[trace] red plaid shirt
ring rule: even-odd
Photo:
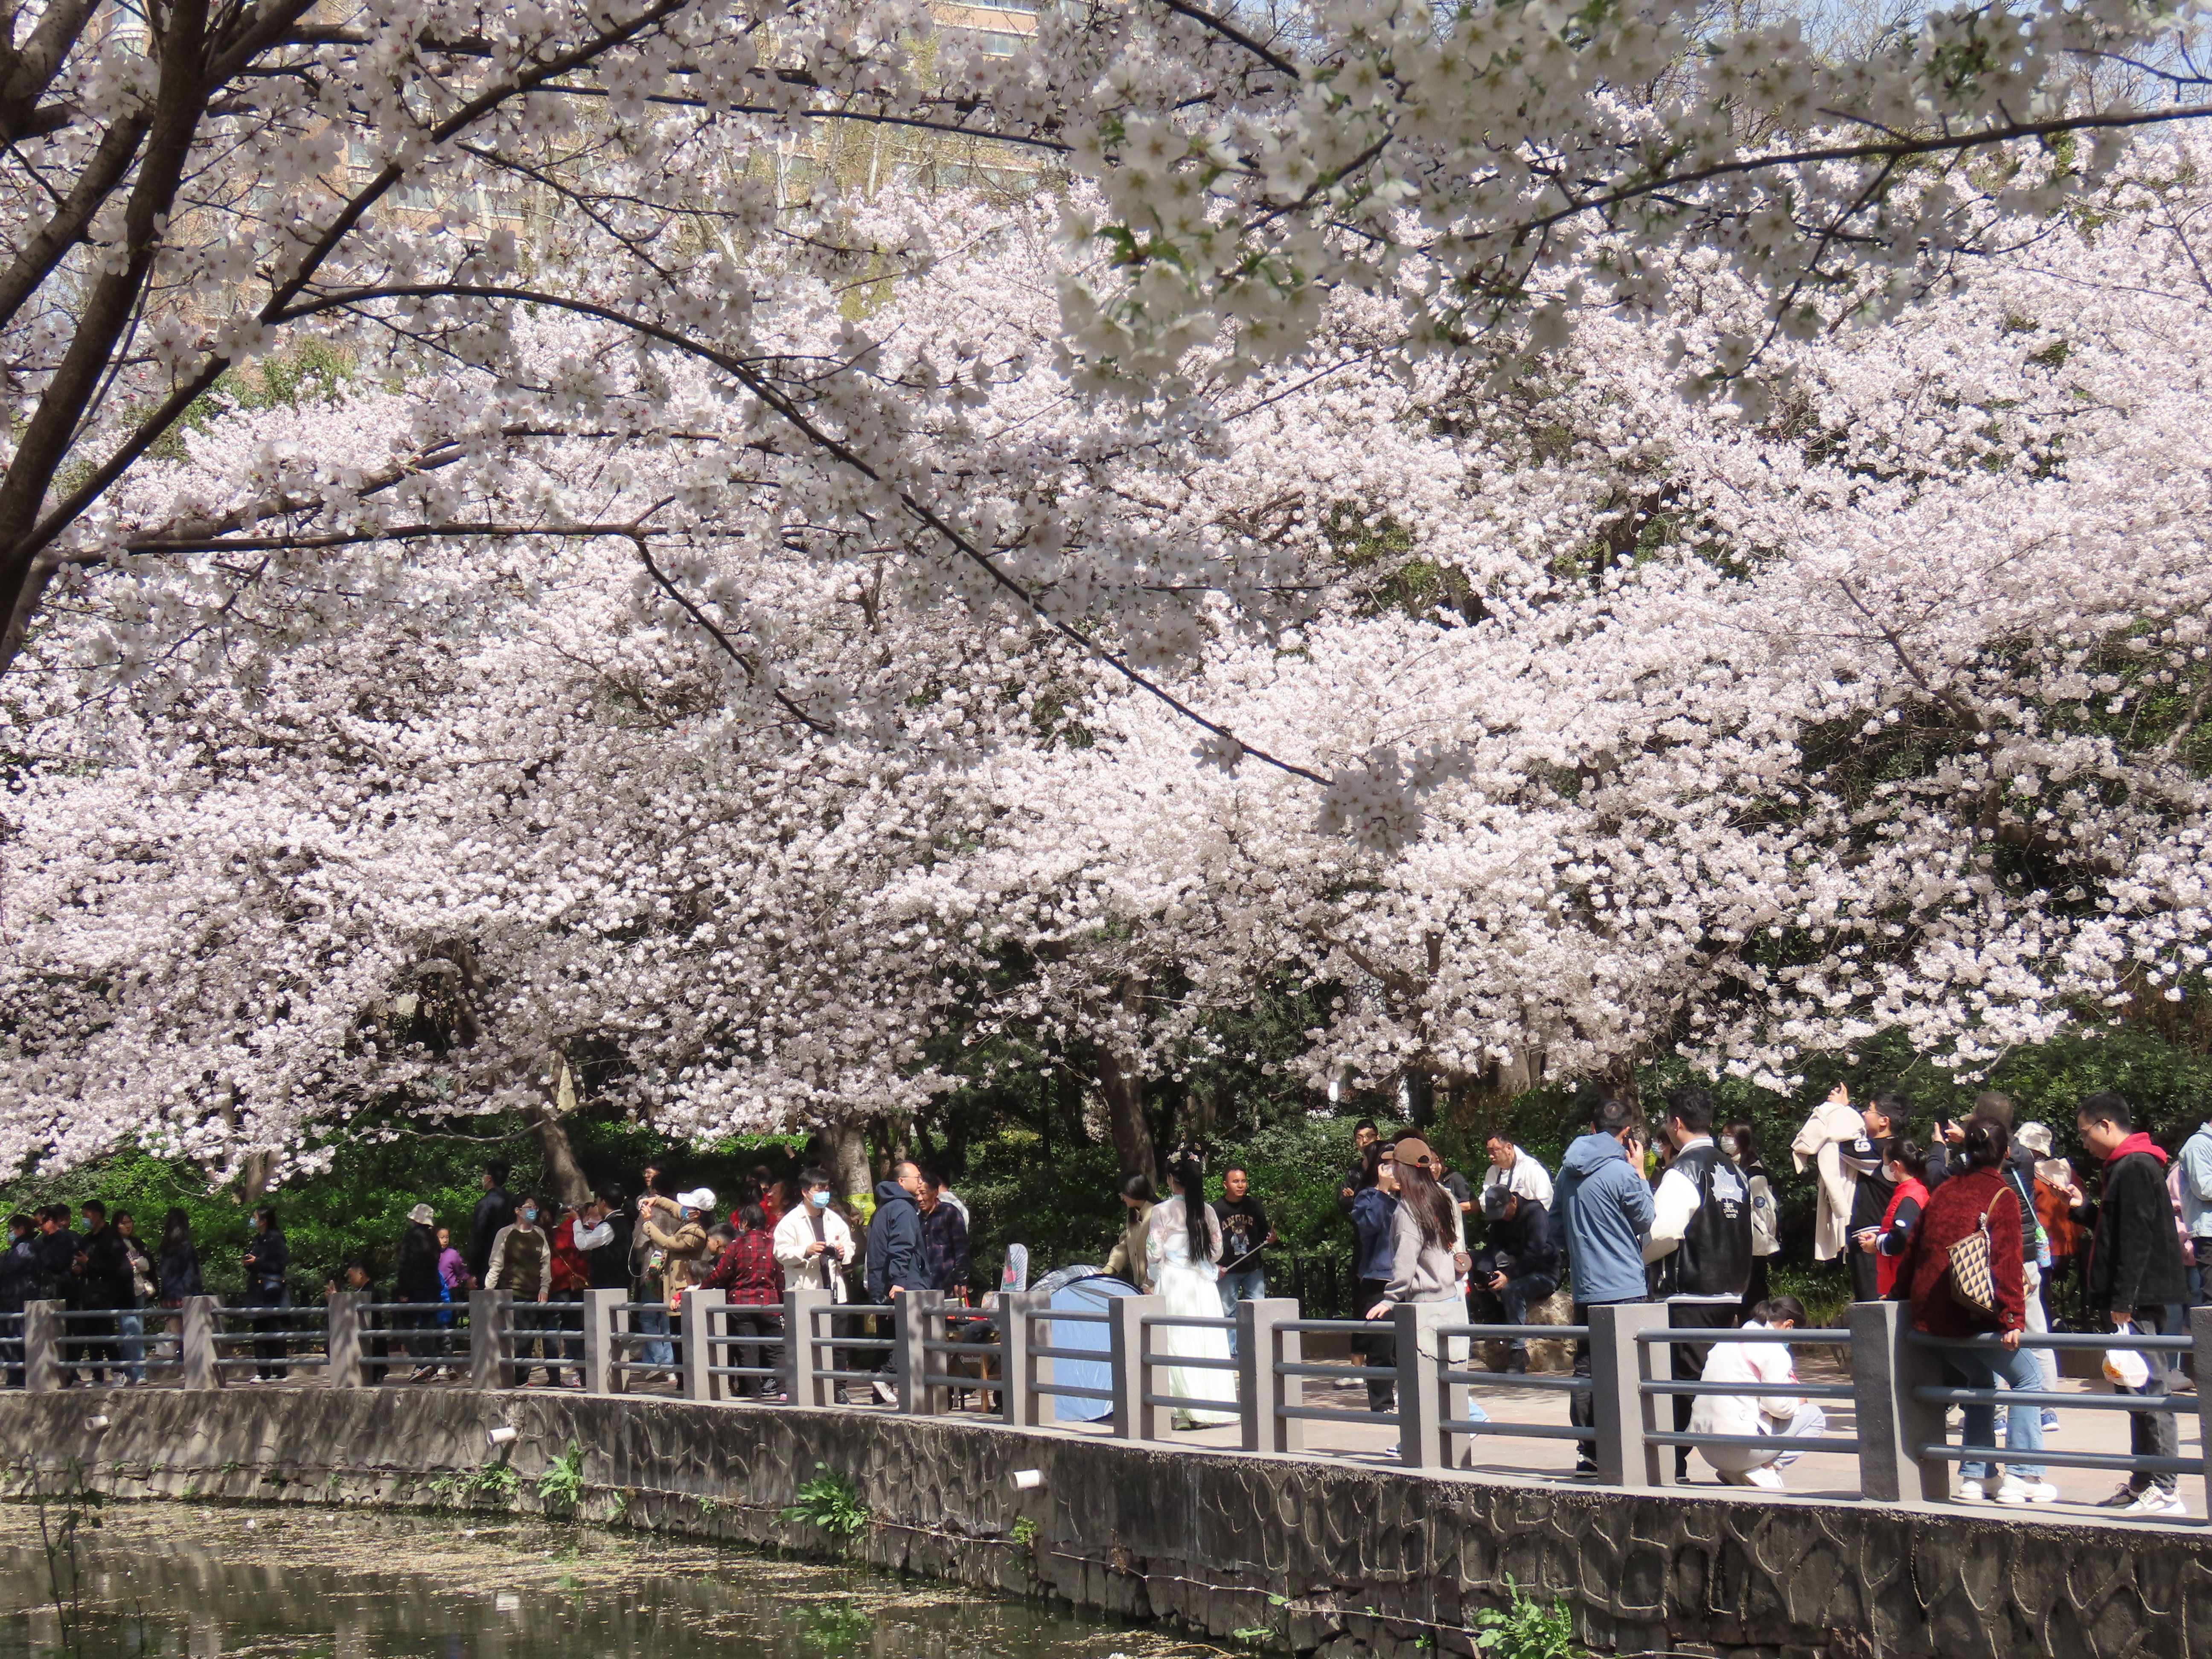
[[[781,1303],[784,1293],[783,1273],[772,1252],[772,1235],[765,1230],[744,1230],[725,1247],[704,1279],[696,1288],[724,1290],[730,1305],[757,1305]]]

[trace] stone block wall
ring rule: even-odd
[[[877,1565],[1186,1626],[1213,1638],[1266,1626],[1280,1649],[1340,1659],[1472,1653],[1468,1631],[1480,1610],[1504,1604],[1508,1580],[1570,1604],[1580,1637],[1601,1654],[1710,1652],[1749,1659],[2170,1659],[2212,1655],[2212,1534],[2193,1529],[2006,1519],[1950,1510],[1791,1500],[1637,1494],[1460,1475],[1425,1476],[1341,1462],[1130,1445],[1079,1435],[861,1413],[692,1406],[672,1401],[394,1388],[0,1395],[0,1432],[16,1487],[27,1471],[82,1465],[118,1496],[401,1505],[538,1504],[535,1480],[572,1442],[582,1449],[583,1517],[740,1543],[826,1552],[830,1541],[777,1515],[818,1464],[852,1480],[873,1516],[855,1553]],[[504,1456],[522,1479],[520,1498],[485,1496],[466,1477]],[[520,1431],[513,1447],[495,1454],[486,1431],[505,1424]],[[1042,1474],[1034,1491],[1015,1486],[1024,1469]]]

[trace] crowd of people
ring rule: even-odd
[[[1826,1414],[1802,1393],[1787,1342],[1727,1337],[1730,1331],[1787,1332],[1806,1326],[1797,1298],[1770,1293],[1769,1266],[1781,1248],[1776,1186],[1747,1121],[1717,1124],[1711,1097],[1693,1086],[1671,1094],[1653,1125],[1626,1102],[1605,1100],[1554,1173],[1504,1134],[1492,1136],[1479,1194],[1419,1137],[1386,1139],[1364,1119],[1337,1197],[1351,1224],[1358,1313],[1377,1327],[1352,1339],[1354,1355],[1378,1374],[1365,1385],[1370,1410],[1394,1411],[1399,1304],[1414,1306],[1422,1358],[1470,1364],[1462,1323],[1504,1328],[1504,1370],[1524,1372],[1534,1321],[1587,1326],[1594,1307],[1662,1302],[1669,1330],[1697,1334],[1669,1346],[1670,1376],[1727,1391],[1674,1396],[1675,1432],[1755,1443],[1700,1444],[1696,1452],[1723,1483],[1778,1490],[1802,1443],[1826,1434]],[[2148,1335],[2185,1328],[2185,1310],[2205,1300],[2212,1254],[2212,1121],[2197,1128],[2172,1157],[2136,1127],[2124,1098],[2098,1092],[2081,1103],[2080,1143],[2102,1170],[2093,1196],[2040,1123],[2015,1124],[2009,1098],[1985,1092],[1964,1122],[1941,1121],[1925,1146],[1911,1137],[1907,1104],[1892,1091],[1856,1105],[1840,1087],[1814,1112],[1791,1146],[1796,1167],[1818,1181],[1815,1256],[1847,1257],[1856,1299],[1904,1302],[1912,1328],[1938,1340],[1995,1339],[1936,1350],[1953,1387],[2021,1392],[2022,1406],[1966,1405],[1962,1444],[1991,1455],[1960,1464],[1957,1498],[2029,1506],[2057,1501],[2037,1455],[2056,1425],[2057,1356],[2021,1343],[2052,1328],[2051,1294],[2062,1272],[2079,1273],[2081,1301],[2097,1328]],[[1178,1164],[1158,1204],[1141,1176],[1123,1181],[1126,1230],[1105,1266],[1188,1316],[1266,1294],[1265,1249],[1276,1239],[1243,1167],[1231,1164],[1211,1207],[1189,1203],[1200,1179],[1195,1161]],[[2123,1349],[2107,1373],[2118,1389],[2148,1397],[2196,1386],[2164,1353]],[[2136,1516],[2185,1513],[2172,1473],[2136,1470],[2104,1504]],[[1222,1420],[1215,1372],[1170,1366],[1166,1379],[1183,1425]],[[2134,1453],[2172,1457],[2178,1429],[2170,1412],[2130,1413]],[[1176,1356],[1227,1352],[1216,1331],[1168,1328],[1161,1344]],[[1594,1429],[1592,1394],[1571,1393],[1571,1423]],[[1595,1474],[1594,1435],[1581,1443],[1578,1473]],[[1576,1344],[1573,1376],[1589,1377],[1589,1345]],[[1675,1448],[1677,1479],[1688,1478],[1692,1448]],[[1481,1249],[1470,1248],[1469,1224],[1483,1227]]]
[[[1479,1188],[1420,1139],[1359,1121],[1337,1200],[1350,1224],[1357,1314],[1374,1327],[1352,1339],[1374,1412],[1394,1410],[1398,1307],[1410,1305],[1422,1357],[1470,1364],[1464,1323],[1500,1327],[1504,1370],[1526,1370],[1528,1338],[1542,1323],[1587,1325],[1593,1308],[1657,1301],[1684,1339],[1668,1351],[1671,1376],[1730,1389],[1674,1401],[1676,1431],[1763,1443],[1698,1446],[1698,1454],[1724,1483],[1776,1489],[1799,1443],[1826,1433],[1824,1414],[1800,1393],[1788,1344],[1727,1334],[1803,1328],[1804,1308],[1767,1282],[1780,1243],[1776,1188],[1748,1121],[1718,1123],[1705,1091],[1677,1090],[1651,1122],[1626,1101],[1605,1100],[1553,1171],[1503,1133],[1490,1138]],[[2092,1321],[2123,1334],[2181,1330],[2212,1269],[2212,1121],[2170,1154],[2138,1129],[2120,1096],[2092,1094],[2076,1115],[2080,1144],[2102,1167],[2093,1194],[2039,1122],[2015,1125],[2009,1099],[1984,1093],[1964,1122],[1939,1121],[1924,1144],[1912,1136],[1906,1103],[1891,1091],[1856,1104],[1840,1086],[1810,1116],[1790,1150],[1815,1186],[1814,1256],[1847,1259],[1856,1298],[1902,1301],[1913,1328],[1936,1339],[1995,1339],[1937,1351],[1954,1387],[2020,1392],[2021,1407],[1965,1406],[1962,1443],[1990,1455],[1960,1465],[1959,1498],[2032,1506],[2057,1499],[2039,1460],[2059,1380],[2054,1353],[2021,1342],[2052,1328],[2052,1289],[2070,1272]],[[633,1305],[634,1364],[675,1381],[684,1292],[696,1287],[724,1293],[740,1395],[776,1399],[784,1291],[806,1286],[878,1306],[923,1289],[965,1303],[972,1287],[968,1208],[937,1175],[902,1160],[862,1215],[816,1167],[781,1178],[757,1167],[730,1205],[648,1164],[631,1194],[611,1183],[574,1202],[510,1192],[508,1165],[488,1164],[461,1241],[429,1204],[416,1205],[397,1243],[389,1288],[360,1260],[325,1286],[363,1296],[374,1370],[422,1383],[454,1370],[453,1329],[474,1288],[512,1294],[522,1385],[584,1386],[581,1303],[586,1290],[620,1290]],[[182,1304],[204,1286],[188,1216],[171,1210],[157,1243],[141,1243],[133,1216],[94,1200],[12,1216],[0,1264],[0,1316],[48,1298],[74,1311],[64,1360],[69,1381],[128,1387],[175,1358]],[[1179,1318],[1217,1320],[1267,1292],[1267,1254],[1280,1240],[1245,1165],[1230,1163],[1210,1203],[1199,1158],[1179,1153],[1159,1194],[1143,1175],[1122,1180],[1123,1229],[1103,1268],[1161,1297]],[[281,1380],[291,1353],[280,1317],[293,1304],[293,1261],[273,1206],[255,1206],[240,1261],[249,1318],[260,1310],[250,1381]],[[1194,1427],[1231,1419],[1218,1362],[1234,1354],[1234,1335],[1213,1324],[1158,1328],[1176,1423]],[[2108,1370],[2117,1387],[2148,1397],[2195,1386],[2159,1352],[2122,1351]],[[2106,1502],[2136,1515],[2183,1512],[2172,1474],[2142,1470]],[[2173,1456],[2178,1429],[2169,1411],[2130,1413],[2135,1452]],[[1591,1393],[1571,1393],[1571,1422],[1593,1427]],[[894,1399],[889,1357],[866,1387]],[[1589,1376],[1589,1342],[1580,1341],[1572,1374]],[[1581,1442],[1581,1471],[1594,1472],[1593,1439]]]

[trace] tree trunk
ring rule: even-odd
[[[1145,1084],[1142,1075],[1125,1064],[1121,1057],[1109,1052],[1101,1054],[1098,1068],[1098,1083],[1113,1133],[1115,1146],[1123,1175],[1141,1174],[1157,1188],[1159,1181],[1159,1165],[1145,1106]]]
[[[817,1136],[823,1165],[831,1179],[833,1193],[849,1202],[864,1199],[872,1193],[867,1145],[866,1127],[864,1122],[842,1121],[822,1127]]]
[[[561,1205],[581,1206],[591,1197],[591,1187],[574,1153],[562,1121],[576,1104],[572,1071],[563,1056],[556,1055],[554,1061],[556,1079],[555,1104],[550,1107],[543,1101],[534,1101],[524,1110],[525,1120],[539,1149],[547,1196]]]

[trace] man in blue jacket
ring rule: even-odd
[[[889,1304],[894,1297],[930,1287],[930,1278],[923,1251],[921,1213],[916,1201],[924,1184],[919,1166],[909,1161],[897,1164],[895,1179],[876,1184],[877,1209],[866,1229],[866,1286],[872,1301]],[[889,1380],[896,1371],[895,1357],[888,1352],[873,1387],[879,1401],[895,1404],[897,1396]]]
[[[1643,1253],[1655,1215],[1652,1194],[1642,1172],[1641,1127],[1634,1108],[1617,1099],[1607,1099],[1597,1109],[1589,1133],[1570,1145],[1556,1186],[1556,1206],[1571,1279],[1574,1324],[1587,1326],[1590,1307],[1647,1300],[1647,1279]],[[1589,1430],[1595,1424],[1594,1395],[1585,1388],[1570,1395],[1570,1419],[1575,1427]],[[1577,1473],[1595,1474],[1594,1437],[1579,1443]],[[1586,1339],[1577,1343],[1573,1373],[1578,1379],[1590,1376],[1590,1351]]]

